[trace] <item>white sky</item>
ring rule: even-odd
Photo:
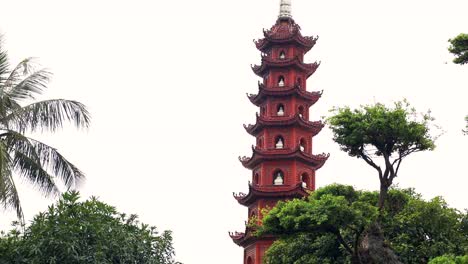
[[[238,155],[250,155],[254,139],[245,132],[241,124],[254,122],[256,109],[248,100],[244,93],[257,93],[257,78],[250,69],[250,64],[260,62],[260,55],[251,40],[262,36],[262,28],[269,28],[275,22],[279,7],[278,0],[198,0],[109,1],[83,0],[79,1],[47,0],[37,1],[0,0],[0,30],[5,36],[5,44],[13,65],[28,56],[39,57],[42,64],[54,71],[54,78],[44,98],[61,98],[76,99],[88,105],[94,119],[89,131],[77,132],[71,128],[52,136],[44,135],[39,137],[56,147],[87,174],[87,183],[80,189],[84,197],[95,195],[124,212],[138,214],[143,222],[174,231],[177,259],[185,263],[242,264],[242,249],[233,244],[227,231],[242,231],[248,211],[235,202],[231,192],[246,191],[250,174],[237,160]],[[406,98],[420,111],[431,109],[446,133],[439,139],[436,151],[416,154],[404,161],[397,183],[402,187],[414,187],[427,198],[443,195],[450,205],[461,209],[468,207],[466,189],[468,174],[466,170],[468,139],[461,134],[468,108],[466,104],[468,67],[453,65],[447,51],[448,39],[468,30],[468,0],[394,0],[390,1],[358,0],[315,1],[295,0],[293,4],[293,17],[302,27],[304,35],[320,35],[318,43],[307,57],[307,61],[321,60],[323,65],[308,81],[308,90],[325,90],[324,96],[311,110],[312,119],[318,119],[334,106],[353,106],[378,101],[388,103]],[[373,170],[361,160],[354,159],[339,151],[328,128],[315,137],[315,153],[331,152],[330,160],[317,174],[318,187],[335,182],[353,185],[361,189],[378,189],[378,180]],[[45,198],[23,185],[21,196],[27,219],[45,208],[54,201]],[[7,229],[15,214],[8,213],[0,218],[0,229]]]

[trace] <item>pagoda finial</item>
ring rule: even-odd
[[[279,18],[290,18],[292,17],[291,12],[291,0],[280,0],[280,13]]]

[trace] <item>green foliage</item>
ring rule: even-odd
[[[334,234],[325,234],[321,235],[313,233],[314,234],[299,234],[295,236],[286,237],[275,242],[268,250],[267,258],[264,263],[273,264],[324,264],[345,263],[349,263],[349,257],[340,250],[340,245]]]
[[[435,149],[435,138],[430,135],[431,123],[434,119],[430,116],[430,112],[420,115],[415,110],[411,108],[408,102],[404,101],[395,103],[394,107],[390,108],[380,103],[373,105],[362,106],[353,110],[348,107],[336,108],[331,111],[335,114],[327,119],[331,129],[334,134],[334,141],[338,143],[341,149],[353,157],[361,158],[370,166],[377,170],[380,181],[381,189],[379,200],[379,209],[382,209],[389,188],[392,184],[395,177],[397,177],[403,159],[415,152]],[[377,159],[382,160],[383,165],[380,165]]]
[[[444,255],[445,256],[438,257],[430,261],[429,264],[468,264],[468,255],[462,256]]]
[[[371,194],[362,195],[350,186],[336,185],[331,185],[320,189],[310,195],[307,200],[300,200],[296,199],[288,202],[279,202],[263,219],[263,226],[259,228],[259,234],[273,234],[283,237],[268,252],[266,256],[266,263],[270,264],[311,263],[336,263],[337,259],[349,259],[358,253],[356,244],[359,240],[363,232],[378,216],[378,207],[368,201],[376,201],[376,196]],[[283,242],[295,240],[293,239],[314,241],[309,245],[303,245],[310,253],[311,259],[303,260],[296,262],[289,259],[295,255],[278,257],[278,252],[293,252],[301,245],[295,246]]]
[[[99,201],[95,197],[83,202],[79,202],[79,195],[76,191],[64,194],[58,203],[49,207],[47,211],[39,214],[35,217],[30,226],[23,231],[22,227],[17,224],[15,228],[7,234],[3,234],[0,240],[0,263],[18,264],[23,263],[33,264],[52,263],[82,264],[89,263],[123,263],[172,264],[176,263],[173,259],[174,253],[172,242],[171,232],[166,231],[159,235],[156,228],[138,222],[137,216],[118,213],[115,208]]]
[[[468,251],[468,229],[466,229],[466,222],[467,213],[463,214],[453,208],[449,208],[445,201],[441,197],[437,197],[429,201],[425,201],[420,199],[409,199],[403,208],[396,214],[392,214],[387,218],[386,227],[386,235],[392,246],[404,263],[426,263],[429,256],[439,256],[448,253],[460,254]]]
[[[417,114],[415,110],[410,108],[408,102],[397,102],[394,108],[389,108],[382,104],[362,106],[358,109],[352,110],[348,107],[332,109],[334,116],[328,118],[328,122],[334,134],[334,140],[340,145],[341,149],[350,155],[360,158],[364,158],[374,156],[381,156],[394,153],[404,157],[413,152],[425,150],[431,150],[435,147],[433,138],[430,136],[428,124],[432,119],[429,114],[422,115],[422,120],[417,120]]]
[[[265,263],[272,264],[346,263],[350,263],[359,256],[361,242],[365,230],[374,223],[379,214],[376,204],[379,196],[377,192],[357,191],[350,186],[336,185],[337,184],[318,189],[305,200],[294,200],[287,202],[279,202],[277,206],[269,211],[263,219],[263,226],[259,228],[259,235],[271,234],[281,237],[267,252]],[[388,198],[381,216],[381,224],[388,243],[399,257],[403,263],[412,264],[426,263],[432,258],[445,254],[463,255],[468,251],[468,214],[449,208],[443,198],[437,197],[429,201],[425,201],[411,189],[391,189],[388,194]]]
[[[450,52],[456,56],[453,62],[457,64],[461,64],[462,65],[468,63],[468,34],[463,34],[463,33],[458,35],[458,36],[454,38],[449,40],[449,43],[452,45],[448,48],[449,52]]]
[[[90,116],[85,106],[79,102],[61,99],[33,102],[46,88],[52,73],[44,69],[36,69],[37,64],[30,58],[23,60],[15,68],[10,69],[6,53],[2,48],[0,35],[0,205],[5,209],[11,208],[15,210],[19,219],[23,220],[23,214],[14,176],[18,176],[35,187],[45,195],[56,195],[60,193],[56,183],[57,179],[62,181],[67,189],[73,188],[85,176],[82,172],[64,157],[54,148],[44,143],[27,136],[34,132],[54,132],[61,128],[65,122],[70,121],[77,127],[88,127],[90,122]]]

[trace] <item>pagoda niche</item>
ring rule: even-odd
[[[324,125],[321,121],[309,121],[309,108],[321,98],[323,92],[309,92],[306,88],[306,81],[319,67],[320,63],[304,63],[304,55],[314,47],[318,38],[302,36],[299,25],[292,19],[290,10],[291,6],[290,0],[281,0],[280,17],[270,30],[264,30],[264,38],[255,42],[256,48],[262,53],[261,64],[252,66],[253,72],[261,78],[258,94],[247,94],[249,100],[260,109],[260,114],[257,114],[256,123],[252,125],[244,125],[247,132],[256,138],[256,145],[252,147],[252,157],[238,157],[244,167],[252,171],[252,178],[248,186],[248,193],[234,193],[234,198],[242,205],[248,207],[248,220],[255,219],[261,223],[261,209],[274,207],[278,201],[304,197],[315,190],[315,171],[323,166],[329,156],[325,154],[314,155],[312,138],[320,132]],[[231,237],[236,244],[244,248],[244,264],[261,264],[265,252],[274,241],[276,237],[270,236],[255,237],[251,227],[246,225],[246,231],[229,233]]]

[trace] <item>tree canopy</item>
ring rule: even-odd
[[[378,209],[377,204],[378,192],[357,191],[353,187],[335,184],[317,190],[306,199],[281,202],[264,216],[262,226],[258,227],[258,234],[272,234],[280,237],[267,251],[265,264],[301,264],[324,263],[366,263],[362,258],[362,245],[361,240],[365,239],[363,235],[366,229],[371,226],[378,216]],[[382,227],[387,239],[385,243],[392,247],[403,263],[412,264],[427,263],[430,259],[446,254],[462,255],[468,253],[468,217],[466,212],[462,213],[455,209],[449,208],[443,198],[437,197],[429,201],[423,200],[420,195],[409,189],[391,189],[382,212]]]
[[[454,38],[449,40],[450,46],[448,49],[451,53],[455,55],[453,62],[457,64],[461,64],[462,65],[468,63],[468,34],[460,33],[462,34],[460,34]]]
[[[16,224],[16,228],[0,237],[0,264],[20,264],[65,263],[69,264],[110,263],[175,264],[171,232],[165,231],[159,235],[156,228],[139,222],[137,215],[128,215],[117,212],[115,208],[100,201],[94,197],[83,202],[79,202],[79,195],[76,191],[64,194],[56,204],[50,206],[48,210],[35,216],[31,224],[24,229]]]
[[[23,216],[17,185],[15,180],[17,176],[34,186],[44,195],[56,195],[60,193],[56,183],[57,180],[61,181],[68,190],[73,187],[84,178],[84,174],[61,154],[57,149],[29,136],[31,133],[48,131],[54,132],[61,128],[68,121],[78,127],[88,127],[90,122],[90,116],[85,106],[77,101],[58,99],[54,99],[42,101],[35,101],[40,94],[46,89],[51,76],[50,72],[45,69],[37,69],[37,65],[31,57],[21,61],[15,68],[10,68],[6,53],[3,49],[0,35],[0,205],[5,209],[15,209],[18,217],[21,221]]]
[[[418,114],[415,109],[410,108],[409,102],[396,102],[393,108],[388,107],[382,104],[368,105],[353,110],[348,107],[336,108],[331,111],[335,114],[327,119],[329,125],[334,135],[334,141],[338,143],[343,151],[347,152],[350,156],[360,158],[377,171],[380,182],[380,189],[379,208],[383,207],[384,202],[388,189],[398,175],[403,160],[412,153],[428,150],[433,150],[435,146],[434,142],[435,138],[430,135],[430,122],[434,120],[430,115],[430,113],[424,114],[418,119]],[[382,160],[382,165],[380,165],[378,159]]]

